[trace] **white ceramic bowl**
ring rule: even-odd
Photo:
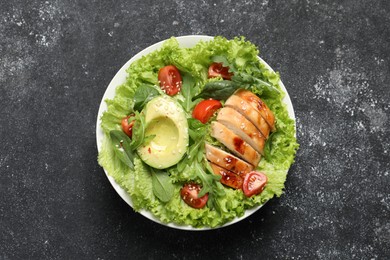
[[[125,83],[127,75],[126,69],[130,66],[130,64],[151,52],[155,51],[161,47],[164,41],[162,41],[148,47],[137,54],[124,64],[111,81],[106,90],[100,104],[96,126],[96,132],[97,148],[100,153],[103,138],[104,138],[103,130],[101,128],[101,117],[103,112],[107,110],[107,106],[104,100],[109,99],[113,99],[115,95],[115,91],[116,87],[124,83]],[[211,36],[195,35],[176,37],[181,47],[193,47],[198,41],[208,41],[214,39]],[[167,224],[162,222],[151,214],[149,211],[141,210],[139,213],[151,220],[160,224],[177,229],[198,231],[204,230],[217,229],[215,228],[195,228],[191,226],[176,225],[172,223]],[[114,178],[113,178],[104,170],[107,177],[114,188],[119,195],[126,203],[132,207],[131,197],[116,182]],[[244,215],[236,218],[229,222],[217,228],[224,227],[238,222],[246,218],[254,213],[262,207],[262,205],[246,210]],[[282,82],[279,82],[280,86],[286,94],[283,101],[287,106],[288,112],[290,117],[295,120],[295,115],[291,101],[286,89]],[[268,69],[272,70],[272,68],[264,61],[259,57],[262,63],[264,63]]]

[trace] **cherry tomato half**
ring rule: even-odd
[[[229,67],[223,67],[223,64],[221,63],[215,63],[215,62],[211,64],[208,71],[208,78],[211,78],[221,76],[223,79],[230,80],[231,78],[234,74],[229,72]]]
[[[253,171],[245,175],[243,186],[243,191],[245,196],[248,197],[259,194],[263,191],[264,187],[268,180],[266,175],[260,172]]]
[[[204,124],[208,122],[208,121],[218,109],[222,107],[222,105],[220,101],[212,99],[207,99],[209,100],[204,100],[198,103],[195,107],[193,111],[192,116],[193,118],[197,119]]]
[[[127,116],[122,119],[121,124],[123,132],[131,138],[132,136],[132,131],[135,120],[134,120],[129,123],[128,120],[130,117],[134,116],[133,114],[128,116]]]
[[[167,94],[171,96],[176,95],[181,89],[182,83],[182,79],[179,71],[176,67],[172,65],[168,65],[160,69],[158,75],[158,79],[160,83],[160,88]]]
[[[180,192],[181,197],[186,204],[194,208],[198,209],[203,208],[206,204],[208,200],[208,194],[206,194],[198,199],[198,195],[201,189],[200,185],[193,183],[186,183],[182,188]]]

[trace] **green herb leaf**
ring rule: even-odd
[[[239,88],[244,88],[250,90],[253,88],[256,88],[256,93],[271,95],[278,95],[280,94],[279,90],[270,83],[244,72],[240,72],[235,68],[234,64],[229,62],[226,57],[222,56],[213,56],[212,59],[213,62],[223,63],[223,66],[229,67],[229,71],[233,72],[234,74],[231,81],[227,80],[218,81],[214,81],[206,83],[202,91],[196,96],[191,99],[194,100],[200,98],[211,98],[219,100],[225,100],[229,97]],[[255,71],[260,73],[260,70],[256,66],[257,71]],[[251,67],[255,67],[252,64]]]
[[[196,143],[195,143],[189,148],[188,153],[188,158],[191,159],[196,159],[198,158],[197,155],[200,151],[203,151],[202,146],[203,145],[205,144],[202,142],[198,142]]]
[[[134,126],[133,127],[132,140],[130,146],[133,151],[135,150],[144,143],[146,136],[145,138],[145,134],[146,124],[144,115],[140,113],[137,111],[135,111],[135,113],[134,117],[129,118],[129,120],[135,120]]]
[[[257,88],[257,93],[268,94],[266,95],[275,96],[275,95],[279,96],[280,94],[279,90],[272,85],[272,84],[253,76],[243,72],[238,72],[240,73],[236,73],[232,78],[232,82],[233,81],[238,85],[239,85],[243,88],[250,90],[252,87]]]
[[[188,118],[190,119],[187,119],[189,127],[188,131],[190,138],[192,142],[187,151],[187,157],[186,161],[190,160],[190,162],[195,161],[193,160],[201,161],[197,158],[199,158],[199,153],[202,157],[203,156],[204,150],[204,140],[207,133],[207,125],[203,124],[198,120],[193,118]],[[183,164],[179,166],[183,167]]]
[[[204,166],[203,168],[201,163],[195,163],[195,169],[197,173],[199,178],[202,180],[202,188],[200,192],[199,193],[198,197],[204,196],[207,192],[209,194],[208,207],[216,209],[220,213],[221,209],[218,204],[217,199],[218,201],[218,197],[224,196],[225,192],[223,187],[219,180],[220,180],[221,176],[217,175],[214,174],[212,170],[210,172],[210,168],[209,164],[205,158],[204,162]]]
[[[225,100],[233,94],[239,87],[239,85],[235,82],[227,80],[223,80],[221,81],[214,81],[206,83],[202,91],[196,96],[192,98],[192,100],[196,100],[198,98],[212,98],[218,100]]]
[[[190,129],[195,130],[197,131],[201,129],[205,129],[206,127],[206,125],[202,123],[198,120],[194,118],[188,118],[187,121]]]
[[[188,149],[186,155],[177,165],[177,171],[183,171],[187,167],[191,167],[193,170],[197,179],[202,182],[202,188],[198,197],[200,197],[207,193],[209,194],[209,198],[208,203],[209,207],[214,209],[220,212],[221,208],[219,206],[217,201],[220,197],[225,195],[224,189],[219,180],[220,180],[221,176],[214,174],[205,156],[205,140],[207,133],[209,129],[207,124],[203,124],[199,121],[190,117],[188,120],[189,129],[189,133],[191,144]]]
[[[188,132],[191,139],[194,140],[195,143],[203,139],[203,138],[207,132],[207,128],[206,124],[201,123],[199,120],[192,118],[188,118],[187,120],[189,127],[189,128]]]
[[[134,110],[141,111],[142,109],[149,101],[155,97],[160,95],[159,91],[152,86],[147,84],[145,84],[137,88],[137,89],[134,95]]]
[[[177,165],[177,171],[179,172],[183,172],[187,165],[187,160],[184,156],[183,159],[180,161],[179,162]]]
[[[188,73],[183,73],[182,71],[182,78],[183,82],[182,84],[181,93],[184,97],[184,101],[179,101],[183,107],[185,111],[189,113],[194,105],[196,103],[192,101],[192,97],[194,96],[197,91],[198,87],[196,86],[196,82],[194,78]]]
[[[114,151],[116,156],[124,163],[132,169],[134,169],[134,159],[135,155],[132,150],[130,145],[131,141],[129,137],[126,134],[119,130],[114,130],[110,131],[110,136]]]
[[[152,178],[153,192],[156,197],[163,202],[167,202],[170,201],[173,196],[174,192],[174,185],[173,185],[169,176],[166,172],[156,170],[156,169],[149,167],[152,175]]]

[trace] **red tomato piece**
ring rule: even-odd
[[[128,116],[127,116],[122,119],[121,124],[123,132],[131,138],[132,136],[132,131],[134,124],[135,120],[134,120],[129,123],[128,120],[130,117],[134,116],[133,114]]]
[[[182,188],[180,192],[181,197],[186,204],[194,208],[198,209],[203,208],[206,204],[208,200],[208,194],[206,194],[202,197],[198,198],[199,193],[201,189],[200,185],[193,183],[186,183]]]
[[[220,101],[212,99],[207,99],[209,100],[204,100],[198,103],[195,107],[193,111],[192,116],[193,118],[197,119],[204,124],[208,122],[209,120],[218,109],[222,107],[222,105]]]
[[[221,63],[215,63],[215,62],[211,64],[208,71],[208,78],[211,78],[220,76],[224,79],[229,80],[231,80],[231,78],[234,74],[230,72],[229,71],[229,67],[223,67],[223,64]]]
[[[250,197],[254,195],[260,194],[263,190],[267,182],[267,177],[264,173],[253,171],[245,175],[243,186],[243,190],[244,194],[246,197]]]
[[[182,83],[182,79],[179,71],[176,67],[172,65],[168,65],[160,69],[158,75],[158,79],[160,84],[160,88],[167,94],[171,96],[173,96],[177,94],[181,89]]]

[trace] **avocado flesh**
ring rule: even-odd
[[[137,151],[140,157],[145,163],[154,168],[163,169],[170,167],[178,163],[185,153],[188,146],[189,137],[188,136],[188,125],[185,112],[179,104],[172,98],[164,95],[165,96],[159,96],[148,102],[144,109],[145,119],[146,123],[145,136],[154,136],[151,141],[143,144]]]

